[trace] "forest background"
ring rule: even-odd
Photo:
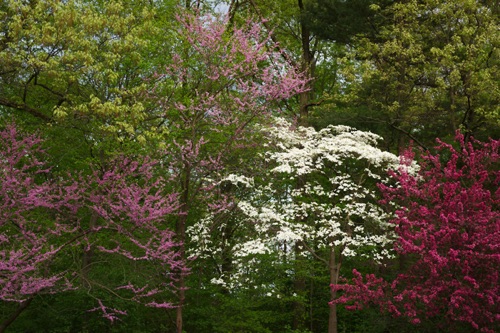
[[[179,1],[13,0],[0,2],[0,163],[2,188],[0,192],[0,332],[467,332],[499,330],[498,279],[500,233],[499,144],[500,133],[499,40],[500,5],[490,0],[423,0],[393,1],[283,0]],[[374,277],[397,282],[408,292],[396,300],[395,290]],[[438,242],[440,229],[458,235]],[[424,270],[438,262],[447,270]],[[449,310],[451,304],[461,304],[465,312]],[[445,289],[435,275],[451,281]],[[483,304],[475,310],[462,304]],[[420,223],[403,228],[409,220]],[[420,230],[431,238],[415,236]],[[469,245],[458,257],[451,255]]]

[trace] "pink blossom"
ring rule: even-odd
[[[391,313],[408,317],[412,323],[418,324],[423,318],[444,317],[450,325],[464,323],[481,332],[493,332],[498,328],[500,295],[499,282],[500,252],[500,171],[498,167],[500,160],[500,139],[483,143],[473,140],[465,143],[463,135],[457,133],[458,150],[452,145],[438,141],[437,154],[422,153],[421,171],[416,176],[403,172],[391,174],[400,187],[380,186],[384,194],[383,204],[396,203],[399,207],[392,222],[395,226],[398,237],[394,250],[403,256],[410,255],[416,259],[409,268],[397,276],[391,284],[367,276],[365,283],[357,271],[351,284],[331,286],[336,290],[344,290],[342,296],[332,302],[353,304],[357,307],[373,303],[377,304]],[[405,162],[413,157],[411,153],[406,153]],[[444,163],[444,156],[449,156]]]
[[[178,272],[161,278],[161,282],[151,285],[104,286],[124,292],[129,300],[149,305],[156,304],[161,307],[174,306],[166,297],[173,292],[172,283],[181,274],[187,274],[188,270],[178,252],[179,244],[174,238],[174,233],[165,226],[165,219],[178,214],[179,206],[176,193],[164,193],[165,180],[153,173],[156,162],[146,158],[132,160],[126,157],[118,157],[109,162],[109,167],[96,169],[88,175],[68,175],[64,177],[47,177],[51,172],[44,161],[45,155],[38,145],[42,142],[36,135],[22,136],[14,125],[8,125],[0,134],[0,243],[2,247],[0,251],[0,300],[22,302],[38,294],[53,294],[82,287],[75,277],[82,277],[79,267],[63,267],[53,262],[72,258],[74,252],[96,250],[108,255],[117,256],[146,265],[154,265],[160,270]],[[104,317],[112,321],[127,313],[120,310],[107,307],[102,300],[97,299],[98,306],[90,311],[101,311]],[[90,215],[94,222],[90,223],[83,217]]]

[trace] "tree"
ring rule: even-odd
[[[0,103],[6,111],[17,112],[21,111],[47,122],[55,116],[60,118],[67,115],[88,121],[87,117],[101,117],[127,107],[134,117],[140,116],[144,108],[134,97],[134,90],[140,89],[144,77],[140,78],[144,50],[150,45],[146,39],[157,32],[152,22],[156,10],[151,6],[144,6],[140,12],[133,1],[127,4],[120,1],[102,3],[82,0],[62,2],[49,0],[50,1],[11,1],[2,3],[0,13],[2,20],[0,46],[2,96]],[[118,119],[113,125],[124,130],[126,127],[118,124],[125,119]],[[133,70],[140,75],[134,75]]]
[[[154,167],[162,170],[168,181],[165,187],[179,193],[182,213],[176,218],[177,243],[183,256],[185,226],[205,213],[208,207],[217,204],[211,193],[212,183],[209,177],[217,178],[224,169],[237,167],[241,158],[251,155],[252,123],[280,109],[279,102],[293,94],[305,91],[306,80],[281,59],[269,37],[262,33],[260,23],[248,22],[240,29],[228,28],[227,22],[218,17],[204,16],[198,6],[191,6],[191,0],[185,3],[190,15],[168,1],[121,1],[103,2],[77,0],[62,3],[58,1],[12,1],[1,5],[0,63],[1,115],[14,116],[32,124],[49,123],[43,129],[45,135],[50,137],[50,146],[59,147],[59,143],[69,148],[51,151],[55,169],[75,171],[75,167],[91,173],[90,165],[97,166],[103,173],[114,165],[114,156],[124,152],[132,159],[145,154],[155,155],[163,163]],[[185,291],[183,274],[178,285],[182,305]],[[157,146],[167,146],[170,153],[160,156]],[[87,249],[87,260],[92,257],[93,249]],[[179,319],[183,310],[179,306]]]
[[[311,31],[322,39],[330,40],[338,43],[351,45],[356,36],[363,35],[373,36],[381,23],[381,18],[377,16],[375,11],[371,10],[371,6],[375,4],[380,7],[384,8],[390,3],[395,1],[380,0],[376,1],[372,0],[355,0],[351,1],[333,0],[311,0],[306,2],[304,15],[306,24],[310,27]]]
[[[287,116],[298,120],[302,126],[308,126],[310,113],[313,108],[323,103],[323,96],[332,89],[337,80],[335,59],[339,52],[340,46],[318,38],[316,31],[312,32],[308,17],[309,1],[297,0],[289,0],[270,3],[260,0],[243,1],[233,0],[225,2],[230,2],[229,12],[231,23],[237,25],[241,24],[249,16],[256,16],[264,22],[265,29],[269,32],[272,39],[281,52],[284,58],[295,67],[300,67],[310,80],[308,84],[308,90],[298,94],[297,100],[289,104],[287,110]]]
[[[145,99],[146,93],[151,86],[146,78],[169,61],[169,57],[164,57],[169,46],[167,42],[173,20],[175,0],[149,1],[100,1],[86,0],[56,1],[15,1],[1,2],[0,9],[0,116],[7,120],[14,117],[19,128],[42,130],[48,146],[61,148],[50,151],[54,169],[59,170],[87,169],[89,158],[98,163],[115,154],[145,152],[145,136],[148,131],[146,119],[152,107]]]
[[[253,186],[253,179],[232,175],[223,180],[241,188],[253,189],[253,197],[243,198],[233,204],[246,216],[245,226],[251,229],[237,241],[232,250],[234,254],[233,264],[238,268],[233,272],[225,272],[215,281],[234,288],[244,283],[247,266],[260,262],[255,256],[267,253],[275,254],[276,265],[280,265],[287,261],[302,260],[299,255],[310,260],[317,260],[323,264],[332,284],[336,284],[344,257],[360,256],[380,260],[391,256],[386,246],[391,243],[391,234],[387,227],[387,215],[377,204],[376,182],[384,178],[384,170],[398,165],[399,157],[375,148],[378,136],[343,126],[329,127],[317,132],[313,129],[300,127],[292,131],[290,123],[280,119],[275,127],[265,129],[276,142],[277,149],[266,154],[267,162],[275,165],[260,186]],[[211,240],[207,231],[215,227],[209,224],[218,222],[216,218],[201,221],[195,229],[199,238],[206,240],[200,244],[211,245]],[[337,332],[336,308],[331,306],[329,332]],[[299,176],[305,182],[299,189],[293,185]],[[271,283],[266,292],[276,293]],[[198,250],[201,255],[207,250],[200,246]],[[296,246],[304,251],[292,251]],[[335,290],[331,295],[335,299]]]
[[[107,170],[96,170],[89,175],[59,176],[53,180],[50,168],[44,160],[43,152],[39,147],[41,140],[34,135],[24,136],[19,133],[14,125],[8,125],[0,134],[0,170],[1,174],[0,207],[0,265],[2,272],[0,279],[0,300],[7,302],[16,302],[20,306],[0,327],[3,332],[27,306],[35,296],[58,293],[79,288],[87,289],[90,295],[95,288],[105,290],[108,294],[152,307],[174,307],[174,303],[168,300],[171,292],[176,290],[172,284],[178,277],[167,272],[176,271],[187,272],[176,248],[172,233],[165,225],[165,217],[176,214],[178,207],[176,194],[167,195],[161,191],[165,180],[152,174],[152,161],[140,162],[118,157]],[[138,264],[147,273],[149,282],[145,283],[133,266],[128,266],[132,271],[123,275],[121,280],[114,281],[105,276],[93,276],[89,269],[90,262],[84,262],[91,248],[102,257],[118,256]],[[99,298],[94,296],[98,305],[94,310],[102,311],[104,317],[113,321],[120,315],[127,314],[122,310],[112,308]],[[80,253],[83,247],[82,262],[70,262],[76,253]]]
[[[331,302],[335,304],[347,303],[353,310],[369,303],[378,305],[381,309],[394,315],[407,317],[412,323],[417,324],[428,318],[445,318],[440,329],[456,332],[467,324],[470,330],[493,332],[498,330],[499,278],[500,252],[498,246],[500,242],[500,170],[500,140],[494,140],[484,143],[471,139],[468,143],[462,134],[457,134],[458,149],[440,141],[435,155],[427,152],[422,154],[421,169],[417,176],[406,173],[392,175],[399,184],[398,188],[381,185],[384,196],[383,203],[390,206],[396,205],[396,216],[391,222],[398,237],[394,249],[398,254],[413,258],[411,265],[392,281],[387,282],[372,275],[366,275],[366,282],[356,270],[352,284],[332,285],[332,290],[345,291],[341,297]]]
[[[308,12],[310,1],[304,0],[285,0],[272,2],[257,0],[242,1],[232,0],[229,10],[233,24],[237,24],[250,15],[255,15],[263,21],[266,29],[287,62],[291,63],[295,67],[300,67],[302,72],[309,78],[306,90],[298,94],[296,99],[287,101],[286,116],[290,119],[296,119],[301,126],[308,126],[312,125],[311,116],[315,108],[325,102],[324,97],[332,91],[337,83],[337,58],[343,46],[319,39],[316,33],[311,30]],[[305,310],[305,302],[298,299],[294,304],[295,312],[291,328],[300,330],[306,328],[306,318],[311,314]],[[306,300],[308,294],[307,287],[307,276],[303,274],[297,274],[294,282],[296,293],[301,295],[301,300]],[[296,271],[301,271],[302,262],[296,261],[297,266]],[[297,186],[301,186],[302,181],[297,178]],[[301,252],[300,248],[295,250]]]
[[[332,97],[338,105],[350,111],[342,114],[336,110],[323,110],[323,114],[331,111],[334,123],[356,120],[354,125],[362,129],[378,127],[377,133],[383,136],[390,150],[398,153],[411,140],[422,147],[431,147],[436,136],[452,142],[456,130],[461,129],[466,137],[472,135],[482,140],[499,135],[499,94],[497,86],[499,76],[498,21],[498,5],[493,1],[470,1],[466,0],[440,1],[430,0],[414,1],[396,1],[387,6],[382,3],[370,5],[370,9],[379,23],[372,32],[357,37],[351,50],[341,62],[342,87],[337,95]]]
[[[228,26],[227,19],[198,12],[180,11],[177,16],[178,27],[172,47],[173,53],[172,62],[153,77],[155,84],[149,96],[156,106],[149,116],[150,125],[149,137],[168,147],[172,154],[164,158],[170,162],[170,171],[175,175],[177,191],[180,195],[181,212],[176,223],[176,234],[181,246],[181,255],[185,253],[184,244],[190,245],[184,230],[194,221],[203,217],[209,211],[226,203],[218,199],[213,190],[218,180],[231,168],[239,167],[243,158],[251,155],[256,143],[251,141],[260,135],[252,126],[258,121],[264,121],[280,109],[281,101],[305,90],[307,81],[297,70],[284,61],[268,34],[262,31],[262,23],[249,20],[242,28]],[[185,300],[185,282],[182,276],[179,285],[181,306]],[[177,308],[177,331],[182,332],[182,306]]]

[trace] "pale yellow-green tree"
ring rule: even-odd
[[[0,3],[0,114],[30,119],[41,127],[47,124],[63,124],[68,127],[78,128],[93,145],[105,140],[122,141],[130,139],[144,142],[144,135],[137,130],[147,117],[148,110],[142,97],[147,89],[146,77],[168,58],[159,56],[169,49],[168,27],[174,12],[167,2],[133,1],[97,1],[77,0],[61,1],[57,0],[29,1],[11,0]]]
[[[396,3],[382,10],[378,5],[372,5],[371,9],[380,15],[385,23],[379,29],[375,38],[361,37],[349,57],[343,59],[344,88],[336,100],[360,109],[358,121],[362,123],[376,123],[383,127],[391,149],[399,150],[411,139],[426,147],[431,146],[435,137],[453,138],[456,130],[462,130],[467,137],[471,135],[482,137],[499,135],[500,125],[500,91],[498,83],[500,79],[499,61],[500,51],[498,4],[492,1],[458,0],[449,1],[427,0],[413,0]]]

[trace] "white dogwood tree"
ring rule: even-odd
[[[393,238],[386,213],[378,204],[377,183],[388,181],[387,170],[400,167],[400,159],[395,155],[376,148],[379,137],[372,133],[360,131],[346,126],[330,126],[319,131],[302,127],[295,128],[284,119],[278,119],[273,127],[264,129],[269,135],[272,148],[265,155],[266,164],[271,166],[257,186],[253,178],[233,175],[226,176],[220,184],[230,183],[238,189],[232,210],[246,223],[239,223],[240,228],[249,228],[233,246],[232,271],[223,273],[214,282],[224,284],[230,288],[249,282],[245,275],[249,265],[257,264],[256,254],[274,254],[273,258],[292,260],[304,257],[322,262],[328,269],[331,284],[337,284],[340,268],[345,257],[356,256],[368,257],[377,261],[392,256],[390,248]],[[221,220],[215,215],[201,221],[189,230],[199,242],[198,255],[215,252],[207,248],[221,246],[211,239],[214,221]],[[330,333],[336,330],[336,309],[334,304],[330,311]],[[332,300],[336,296],[332,290]]]

